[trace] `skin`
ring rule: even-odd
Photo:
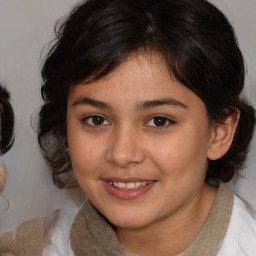
[[[2,191],[3,191],[5,183],[5,171],[4,166],[2,161],[0,159],[0,195]]]
[[[67,123],[68,141],[74,173],[81,188],[98,210],[111,222],[115,225],[119,239],[129,252],[139,255],[175,255],[182,252],[189,246],[201,229],[208,215],[213,204],[217,189],[204,183],[208,160],[208,155],[212,153],[212,146],[215,142],[216,132],[210,125],[204,103],[191,91],[170,76],[160,56],[139,55],[131,57],[115,71],[102,80],[85,85],[81,84],[71,87],[68,98],[67,111]],[[153,186],[146,192],[138,197],[126,200],[115,197],[108,192],[103,181],[110,177],[139,179],[154,181]],[[101,117],[92,118],[93,114]]]

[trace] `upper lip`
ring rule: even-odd
[[[155,179],[148,179],[136,177],[108,177],[101,179],[107,181],[120,182],[124,183],[133,182],[144,182],[155,181]]]

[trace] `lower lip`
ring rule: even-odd
[[[149,191],[156,183],[154,180],[152,183],[145,186],[142,186],[138,188],[134,189],[121,189],[112,185],[110,185],[107,181],[103,180],[103,182],[108,193],[114,197],[124,200],[134,199],[139,197]]]

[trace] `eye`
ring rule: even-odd
[[[110,124],[105,118],[99,115],[93,115],[89,116],[83,119],[83,123],[84,123],[89,126],[105,126]]]
[[[147,126],[160,127],[158,128],[169,126],[170,124],[174,124],[176,123],[172,120],[166,117],[162,116],[155,116],[151,118],[146,124]]]

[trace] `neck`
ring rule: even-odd
[[[138,229],[127,229],[117,228],[117,234],[120,241],[130,253],[141,256],[145,255],[149,256],[154,255],[161,255],[165,256],[176,255],[186,250],[200,232],[210,212],[217,192],[217,189],[208,185],[204,184],[202,190],[199,194],[199,196],[189,203],[186,207],[172,215],[160,221],[145,227]]]

